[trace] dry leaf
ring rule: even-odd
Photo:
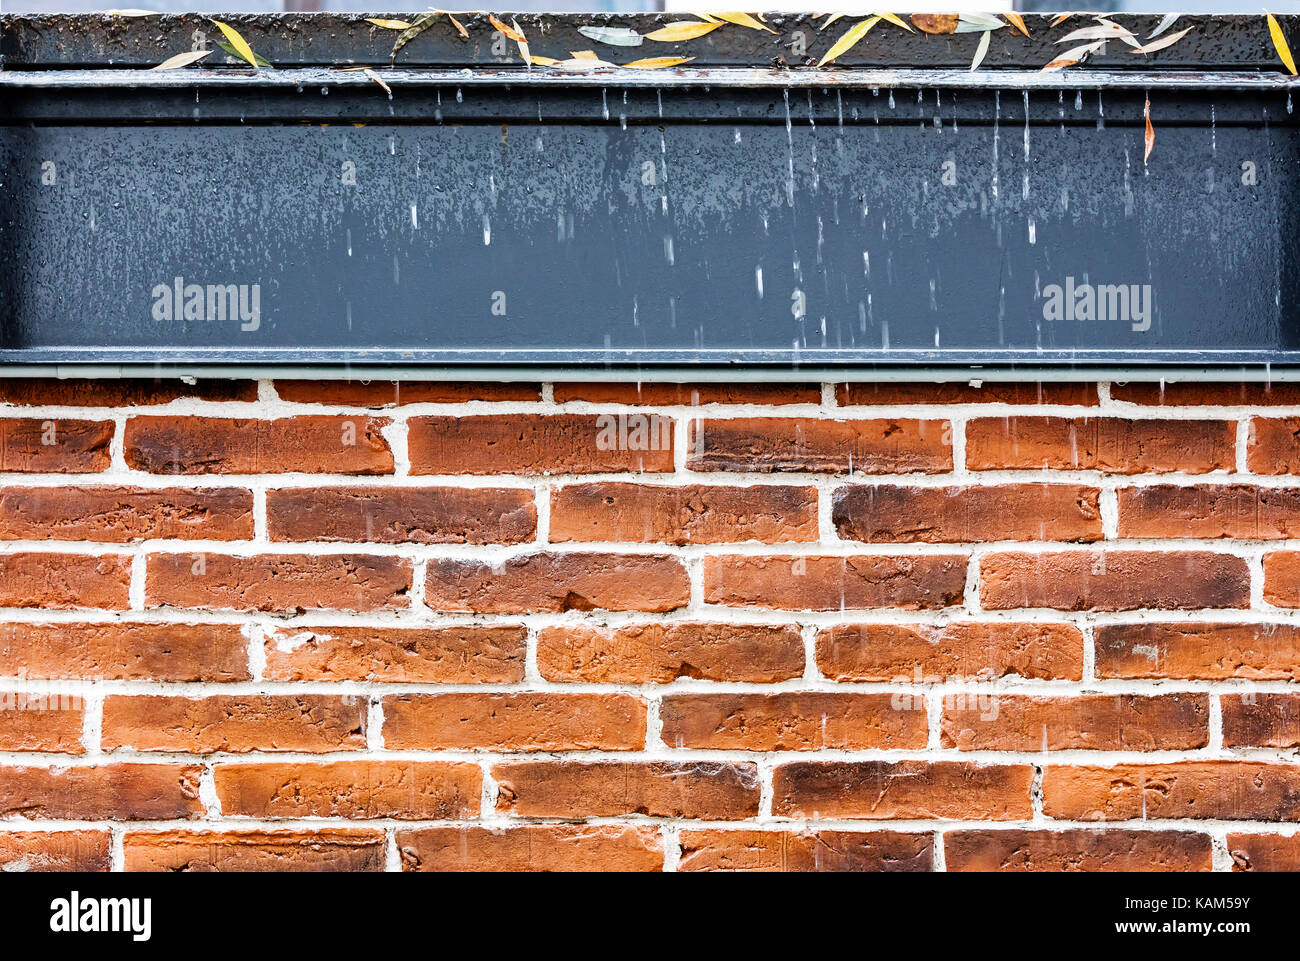
[[[1280,58],[1292,76],[1298,75],[1295,61],[1279,23],[1271,13],[1266,15],[1271,37],[1276,50]]]
[[[411,27],[402,33],[397,39],[390,53],[390,63],[394,63],[397,55],[404,46],[431,26],[441,13],[437,11],[420,14],[414,21]]]
[[[1167,14],[1161,20],[1154,31],[1148,36],[1148,40],[1154,39],[1162,34],[1180,18],[1180,14]]]
[[[1002,29],[1006,24],[996,16],[987,14],[968,13],[959,15],[959,21],[954,33],[964,33]]]
[[[913,25],[923,32],[929,34],[951,34],[955,32],[959,23],[959,16],[955,14],[913,14],[910,18]]]
[[[1104,47],[1107,41],[1100,40],[1091,43],[1079,46],[1065,52],[1050,62],[1042,68],[1043,72],[1053,71],[1080,63],[1090,54]]]
[[[255,67],[259,66],[258,59],[249,45],[239,33],[231,27],[221,21],[213,20],[212,22],[221,30],[237,54],[251,65]]]
[[[583,26],[578,28],[581,34],[597,42],[618,46],[640,46],[643,41],[642,36],[634,30],[627,28],[616,28]]]
[[[1191,31],[1194,27],[1190,27],[1173,34],[1169,35],[1163,38],[1132,49],[1130,52],[1134,54],[1144,54],[1154,52],[1171,46]]]
[[[662,58],[648,58],[631,62],[623,65],[624,68],[653,69],[670,68],[694,61],[694,57],[664,57]]]
[[[392,91],[388,84],[372,69],[366,67],[363,71],[366,76],[375,82],[383,89],[390,99],[392,98]]]
[[[1057,43],[1118,39],[1136,39],[1130,31],[1114,23],[1100,23],[1096,25],[1078,29],[1055,41]]]
[[[992,35],[992,31],[985,31],[981,35],[970,69],[972,71],[976,70],[982,62],[988,52]]]
[[[599,60],[594,51],[587,50],[583,51],[570,52],[573,59]]]
[[[708,22],[680,21],[668,24],[661,28],[645,35],[646,39],[661,42],[679,42],[697,38],[711,32],[723,25],[721,21]]]
[[[881,18],[873,16],[853,26],[840,37],[818,64],[819,67],[823,66],[846,53],[854,47]]]
[[[529,45],[516,20],[512,18],[512,26],[518,38],[516,41],[520,52],[521,57],[525,65],[531,65],[531,57]]]
[[[1132,31],[1118,24],[1113,21],[1097,15],[1095,19],[1097,23],[1116,31],[1116,36],[1123,42],[1131,46],[1136,47],[1140,45],[1140,41]]]
[[[1028,39],[1030,35],[1027,29],[1023,16],[1015,13],[1005,13],[1002,15]]]
[[[873,13],[873,15],[878,17],[909,32],[915,32],[913,27],[908,24],[895,14],[889,13]]]
[[[488,14],[489,21],[494,28],[509,39],[519,42],[526,42],[525,37],[517,30],[505,24],[494,15]]]
[[[402,20],[375,18],[366,18],[366,22],[370,23],[381,28],[400,31],[410,29],[412,24]]]
[[[713,15],[708,13],[694,13],[690,14],[706,22],[719,22],[717,18]]]
[[[713,18],[751,29],[775,33],[775,32],[746,13],[726,12],[712,13]]]
[[[530,61],[533,65],[544,66],[555,66],[559,64],[559,60],[552,58],[534,55],[530,57]]]
[[[128,18],[135,18],[155,16],[160,16],[160,12],[141,9],[111,9],[103,11],[104,15]]]
[[[1075,14],[1072,13],[1059,14],[1052,22],[1050,26],[1054,28],[1067,20]]]
[[[156,71],[162,71],[176,69],[184,67],[203,59],[211,54],[212,50],[182,52],[149,69]]]
[[[458,32],[462,39],[468,39],[469,35],[467,30],[457,18],[449,12],[445,14]]]
[[[587,72],[599,69],[609,69],[618,68],[617,64],[612,63],[601,60],[593,56],[580,57],[576,56],[572,59],[560,62],[554,65],[558,69],[564,70],[568,72]]]
[[[1145,130],[1144,147],[1144,167],[1146,165],[1153,148],[1155,140],[1155,135],[1150,116],[1150,101],[1147,99],[1144,106]]]

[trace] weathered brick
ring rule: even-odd
[[[837,488],[833,502],[833,521],[841,538],[874,543],[920,542],[936,543],[1016,540],[1095,541],[1103,537],[1098,489],[1076,485],[1052,484],[1017,484],[936,488],[858,484]]]
[[[1263,418],[1255,417],[1249,423],[1247,446],[1247,467],[1250,472],[1266,475],[1294,474],[1300,467],[1300,418]]]
[[[146,605],[253,611],[294,611],[314,609],[369,611],[408,608],[412,583],[412,563],[404,558],[353,554],[308,555],[304,554],[266,554],[244,557],[214,554],[151,554],[146,561]]]
[[[91,379],[0,378],[0,404],[36,406],[127,407],[159,405],[179,399],[194,399],[212,402],[253,401],[257,400],[257,383],[249,380],[205,379],[194,384],[179,379],[157,380],[138,378],[106,378]]]
[[[460,403],[472,401],[539,401],[541,396],[540,384],[476,382],[373,381],[276,380],[273,385],[280,400],[297,403],[324,404],[353,407],[377,408],[420,403]]]
[[[1300,551],[1276,551],[1263,555],[1263,570],[1264,576],[1263,595],[1265,602],[1281,607],[1300,607]]]
[[[53,753],[82,754],[83,703],[79,697],[69,695],[0,691],[0,751],[37,751]]]
[[[592,817],[640,814],[656,817],[711,820],[733,820],[754,817],[758,812],[760,786],[756,767],[752,764],[708,761],[685,762],[612,762],[578,763],[525,762],[497,764],[491,774],[499,784],[498,811],[522,817]]]
[[[1110,389],[1112,400],[1154,406],[1248,406],[1275,405],[1300,406],[1300,386],[1294,383],[1230,382],[1213,382],[1197,379],[1178,383],[1143,383],[1111,384]]]
[[[1226,839],[1228,851],[1232,859],[1234,872],[1293,872],[1300,871],[1300,833],[1287,836],[1272,834],[1229,834]]]
[[[110,836],[107,831],[85,830],[46,832],[0,832],[0,872],[11,873],[44,872],[106,872],[111,870]]]
[[[924,749],[928,740],[927,716],[923,703],[918,710],[900,709],[890,694],[878,693],[784,692],[775,694],[683,694],[666,696],[661,704],[662,740],[671,748],[764,751]]]
[[[904,681],[932,683],[947,679],[992,678],[1013,675],[1029,678],[1078,680],[1082,677],[1083,637],[1078,628],[1067,624],[999,622],[982,623],[957,622],[940,625],[839,624],[819,632],[816,645],[819,670],[829,678],[842,681]]]
[[[1269,489],[1243,485],[1200,485],[1193,487],[1170,485],[1153,485],[1118,490],[1118,532],[1120,537],[1280,539],[1300,536],[1300,488]]]
[[[554,612],[573,610],[617,610],[668,611],[685,605],[690,598],[687,573],[680,559],[666,555],[577,552],[560,553],[541,552],[509,559],[497,565],[479,561],[456,559],[435,559],[429,562],[425,602],[433,610],[491,613]]]
[[[887,607],[913,609],[946,607],[960,602],[964,594],[967,564],[965,555],[903,556],[869,555],[841,556],[775,556],[723,555],[704,558],[704,601],[711,604],[809,610],[837,610]]]
[[[87,541],[121,543],[154,538],[167,539],[235,540],[252,538],[254,533],[252,492],[241,489],[166,488],[160,489],[118,486],[95,487],[0,487],[0,539]]]
[[[129,467],[156,474],[254,474],[298,472],[367,475],[393,473],[393,454],[380,431],[391,422],[380,418],[316,415],[308,415],[270,420],[263,419],[180,416],[135,416],[126,421],[123,450]]]
[[[986,555],[980,562],[980,602],[985,609],[1050,608],[1065,610],[1127,610],[1143,608],[1244,608],[1250,604],[1250,578],[1246,561],[1236,556],[1207,552],[1076,551],[1045,553],[1005,553]]]
[[[1007,829],[976,831],[951,831],[944,836],[945,862],[947,871],[1011,871],[1136,872],[1159,871],[1166,872],[1211,871],[1213,858],[1210,836],[1192,832],[1077,829],[1060,831]]]
[[[250,679],[247,661],[247,640],[240,625],[121,623],[61,623],[46,624],[18,623],[0,624],[0,676],[61,679],[187,681],[236,681]]]
[[[534,539],[537,517],[532,490],[499,488],[416,488],[370,487],[327,488],[311,487],[267,491],[266,503],[268,535],[273,541],[325,541],[439,544],[512,544]]]
[[[537,658],[539,672],[546,680],[609,683],[667,683],[680,678],[761,683],[769,683],[802,676],[805,662],[801,633],[796,625],[746,625],[723,623],[673,622],[637,624],[615,629],[584,626],[546,627],[539,632]]]
[[[291,763],[218,764],[213,773],[223,815],[262,818],[312,818],[333,817],[355,819],[390,818],[404,820],[476,819],[480,808],[481,770],[475,763],[388,761],[353,761],[317,764]]]
[[[0,606],[43,609],[90,608],[120,610],[128,607],[131,559],[123,555],[91,555],[37,552],[0,553]]]
[[[576,474],[626,471],[645,472],[669,472],[674,469],[673,420],[652,414],[595,415],[587,414],[513,414],[498,415],[414,417],[409,420],[408,445],[412,474]]]
[[[1209,738],[1209,695],[1187,693],[1151,696],[1133,694],[1054,696],[1028,696],[996,692],[977,695],[950,695],[944,699],[941,738],[942,747],[963,750],[1049,751],[1058,750],[1193,750],[1207,746]]]
[[[1300,747],[1300,693],[1251,693],[1246,695],[1222,695],[1221,700],[1224,745],[1231,747],[1252,747],[1289,748]]]
[[[751,384],[717,383],[687,384],[665,383],[605,382],[601,383],[556,383],[553,388],[554,400],[560,403],[572,401],[636,405],[675,406],[697,406],[709,404],[740,404],[783,405],[805,403],[818,404],[822,397],[820,384],[755,383]]]
[[[645,747],[647,706],[641,698],[616,694],[487,693],[452,693],[444,694],[404,694],[383,698],[385,748],[405,750],[566,751],[575,750],[636,750]]]
[[[125,870],[132,872],[242,872],[265,871],[290,872],[375,872],[385,870],[385,839],[383,831],[327,828],[313,831],[172,831],[127,833],[123,840]]]
[[[196,818],[204,812],[199,795],[199,780],[202,768],[194,765],[124,763],[97,766],[57,767],[7,767],[0,769],[0,817],[94,821],[107,820],[166,820]]]
[[[660,542],[669,544],[720,543],[753,540],[768,543],[817,541],[818,535],[816,488],[761,485],[734,487],[694,485],[676,487],[615,483],[567,485],[552,492],[550,536],[551,542],[588,541]]]
[[[349,695],[302,694],[298,695],[223,695],[195,698],[156,695],[108,696],[103,703],[102,744],[105,750],[128,748],[140,751],[168,751],[194,753],[269,751],[321,752],[364,749],[366,745],[366,705],[364,699]]]
[[[947,420],[886,419],[829,421],[809,418],[770,418],[699,419],[690,423],[688,467],[701,471],[785,472],[794,471],[877,474],[948,471],[952,468],[951,426]]]
[[[933,836],[929,833],[823,831],[717,830],[687,830],[679,834],[682,852],[678,871],[807,872],[925,872],[933,869]]]
[[[265,676],[272,681],[367,681],[425,683],[515,683],[524,679],[527,629],[517,626],[488,627],[470,625],[434,628],[354,627],[278,627],[265,632]]]
[[[1022,469],[1099,470],[1115,473],[1174,472],[1201,473],[1235,467],[1235,422],[1218,420],[1199,421],[1140,419],[1014,416],[998,418],[977,418],[966,424],[966,463],[971,470]]]
[[[1096,672],[1099,677],[1216,679],[1237,677],[1255,680],[1300,680],[1300,634],[1294,626],[1285,624],[1144,623],[1099,625],[1095,629]]]
[[[777,766],[774,773],[773,813],[779,816],[814,819],[865,819],[869,820],[920,819],[1016,820],[1031,817],[1030,789],[1035,771],[1029,765],[1000,765],[980,766],[964,762],[884,761],[799,762]]]
[[[1294,765],[1235,761],[1197,761],[1144,765],[1125,764],[1112,767],[1047,767],[1043,780],[1043,808],[1048,817],[1090,821],[1139,819],[1205,819],[1281,821],[1300,820],[1300,769]]]
[[[106,471],[111,465],[111,445],[115,428],[113,421],[95,421],[60,418],[7,418],[0,418],[0,472],[31,473],[90,473]]]
[[[657,828],[627,825],[530,825],[500,830],[465,825],[397,831],[395,836],[404,871],[445,872],[516,872],[531,871],[560,872],[645,872],[662,870],[664,858],[662,838]]]
[[[837,385],[835,396],[839,405],[926,404],[949,404],[1082,405],[1094,406],[1099,403],[1097,385],[1079,382],[1021,383],[990,381],[977,385],[967,382],[866,382]]]

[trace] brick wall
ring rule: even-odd
[[[1300,485],[1300,387],[1224,385],[550,385],[72,382],[7,380],[0,395],[0,867],[122,870],[244,867],[378,870],[471,868],[786,869],[1159,868],[1213,870],[1300,868]]]

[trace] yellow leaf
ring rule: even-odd
[[[1075,14],[1069,13],[1065,13],[1057,16],[1052,22],[1050,26],[1056,27]]]
[[[915,32],[914,28],[896,15],[891,13],[875,13],[874,15],[909,32]]]
[[[646,39],[661,42],[679,42],[697,38],[709,33],[723,25],[722,22],[702,22],[682,21],[667,24],[662,28],[645,35]]]
[[[393,19],[375,19],[367,18],[367,22],[381,28],[400,31],[410,29],[412,25],[405,21]]]
[[[237,53],[241,57],[254,67],[258,66],[254,52],[242,36],[235,30],[221,21],[213,20],[212,22],[220,29]]]
[[[1150,116],[1150,100],[1146,99],[1144,109],[1145,128],[1144,147],[1144,166],[1145,166],[1154,146],[1155,139],[1155,135]]]
[[[180,53],[149,69],[156,71],[163,71],[181,68],[196,62],[210,55],[214,51],[208,50]]]
[[[874,16],[855,25],[845,32],[822,59],[817,66],[823,66],[851,50],[881,18]]]
[[[683,58],[677,57],[664,57],[660,58],[647,58],[621,65],[626,68],[651,69],[670,68],[688,63],[696,58],[690,57]]]
[[[824,29],[845,15],[842,11],[837,13],[833,13],[827,16],[827,17],[819,27],[819,31]]]
[[[1291,75],[1297,75],[1297,67],[1285,37],[1279,23],[1272,14],[1267,14],[1267,19],[1272,41],[1279,56]]]
[[[1015,13],[1005,13],[1004,11],[1003,16],[1010,22],[1026,37],[1030,37],[1023,16]]]
[[[695,16],[706,22],[718,22],[715,16],[708,13],[691,13]]]
[[[553,58],[534,55],[530,57],[530,61],[533,65],[546,66],[554,66],[561,62]]]
[[[509,39],[519,42],[525,41],[525,37],[517,30],[505,24],[492,14],[488,14],[488,18],[493,27]]]
[[[574,59],[586,59],[595,60],[599,59],[595,52],[590,50],[571,52],[571,57]]]
[[[710,15],[714,18],[747,28],[762,31],[775,32],[746,13],[728,12],[719,12]]]
[[[450,13],[445,14],[458,32],[462,39],[468,39],[469,35],[465,27]]]

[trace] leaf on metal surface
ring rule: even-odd
[[[255,67],[260,66],[257,61],[258,59],[250,46],[237,30],[218,20],[211,21],[222,31],[236,55]]]
[[[823,66],[846,53],[853,48],[881,18],[873,16],[856,24],[843,34],[819,62],[818,67]]]
[[[578,28],[581,34],[594,41],[610,45],[629,47],[640,46],[643,42],[643,37],[633,29],[625,28],[583,26]]]
[[[924,33],[935,35],[953,34],[959,25],[959,16],[955,14],[914,14],[910,16],[911,23]]]
[[[1028,39],[1030,35],[1022,15],[1014,13],[1004,13],[1003,16],[1021,33]]]
[[[1297,67],[1284,34],[1276,18],[1271,13],[1266,15],[1272,41],[1281,60],[1292,76],[1297,75]]]
[[[522,33],[508,25],[504,23],[493,14],[488,14],[489,21],[496,30],[509,39],[519,42],[526,42]]]
[[[1144,137],[1144,165],[1145,167],[1154,146],[1155,138],[1155,134],[1150,115],[1150,100],[1146,98],[1144,106],[1145,134]]]
[[[1100,40],[1073,48],[1057,57],[1042,68],[1043,73],[1057,70],[1080,63],[1089,55],[1105,46],[1107,40]]]
[[[970,69],[972,71],[977,69],[984,59],[989,49],[992,33],[991,31],[984,31],[981,35]]]
[[[1161,20],[1154,31],[1148,36],[1148,40],[1153,39],[1159,36],[1167,30],[1180,18],[1181,14],[1166,14]]]
[[[875,12],[873,15],[878,17],[909,32],[915,32],[914,28],[895,14]]]
[[[710,22],[680,21],[670,23],[659,29],[645,35],[646,39],[661,42],[680,42],[697,38],[709,33],[723,25],[721,21]]]
[[[676,67],[694,61],[693,57],[663,57],[659,58],[646,58],[621,65],[625,68],[648,69],[658,69]]]
[[[410,41],[429,28],[441,13],[436,11],[421,14],[413,22],[410,28],[401,33],[395,42],[390,54],[390,63],[395,62],[396,56]]]
[[[380,28],[399,31],[410,29],[412,24],[406,21],[393,19],[373,18],[366,18],[366,22],[370,23]]]
[[[156,71],[162,71],[182,68],[203,59],[211,54],[212,50],[202,50],[198,51],[189,51],[176,55],[149,69]]]
[[[1172,46],[1193,29],[1191,26],[1183,30],[1160,39],[1132,49],[1129,53],[1138,54],[1142,54],[1151,53]]]
[[[775,33],[771,28],[761,23],[749,14],[740,12],[715,12],[710,15],[716,19],[751,29]]]

